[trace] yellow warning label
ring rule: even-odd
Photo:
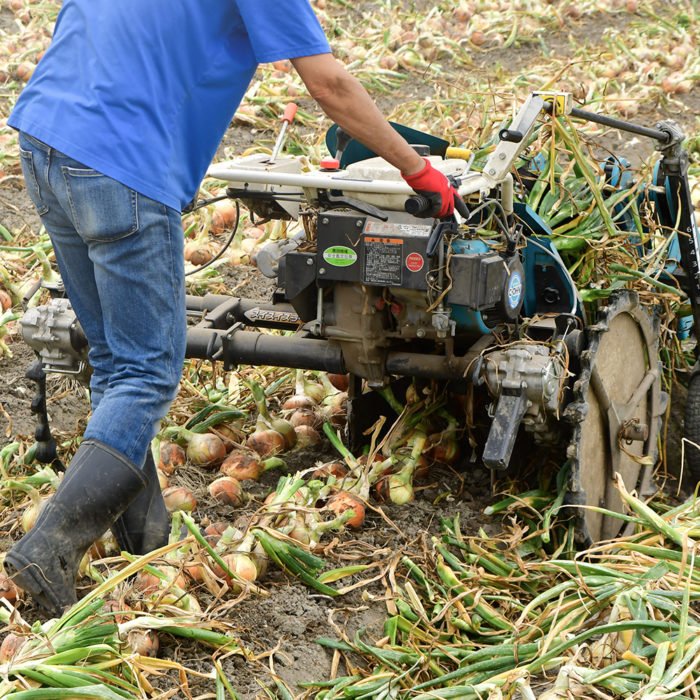
[[[365,238],[365,242],[377,243],[390,244],[403,244],[403,239],[389,238],[376,237],[372,237],[366,236]]]
[[[533,95],[541,97],[547,102],[554,104],[554,116],[561,116],[570,113],[573,105],[571,93],[564,93],[543,91],[541,92],[534,92]]]

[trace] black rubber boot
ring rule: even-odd
[[[80,561],[87,550],[112,524],[146,486],[146,480],[140,469],[120,452],[99,441],[88,439],[80,445],[57,490],[42,510],[34,526],[7,554],[4,561],[5,570],[19,587],[26,591],[53,616],[59,616],[64,609],[77,601],[75,586]]]
[[[112,526],[112,531],[121,550],[124,550],[136,555],[143,555],[168,544],[170,527],[168,512],[162,495],[155,463],[149,448],[142,471],[147,481],[147,486],[116,521]]]

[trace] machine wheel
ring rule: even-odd
[[[623,504],[613,480],[615,473],[620,473],[628,490],[635,489],[640,496],[650,495],[653,491],[651,472],[657,457],[657,437],[660,411],[660,371],[657,355],[659,329],[656,321],[641,307],[636,293],[626,290],[611,296],[608,305],[601,310],[596,324],[586,329],[587,345],[581,356],[581,371],[573,386],[574,395],[564,414],[572,424],[572,436],[566,453],[570,461],[569,488],[567,502],[573,505],[599,506],[615,512],[624,512]],[[576,508],[578,541],[586,545],[617,536],[625,525],[624,521],[584,508]]]
[[[685,444],[685,456],[687,460],[687,464],[691,475],[696,481],[700,480],[700,373],[693,373],[689,382],[686,403],[683,435],[689,442]]]

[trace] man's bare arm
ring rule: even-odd
[[[425,169],[425,162],[389,124],[362,85],[329,53],[292,59],[292,63],[312,96],[328,116],[346,132],[396,167],[405,175],[411,175]]]

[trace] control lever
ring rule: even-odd
[[[297,105],[294,103],[289,103],[285,109],[282,118],[282,126],[278,136],[268,163],[270,164],[274,163],[284,143],[286,137],[286,133],[297,112]]]
[[[414,216],[419,216],[427,212],[432,208],[439,206],[441,202],[434,202],[432,198],[420,194],[416,194],[407,198],[404,207],[405,211]],[[462,198],[455,194],[454,199],[455,208],[464,219],[469,219],[470,213]]]
[[[327,190],[319,188],[317,192],[318,201],[323,207],[332,208],[346,207],[376,218],[382,221],[387,221],[389,217],[381,210],[365,202],[350,197],[342,196],[340,197],[332,196]]]
[[[336,129],[336,146],[335,157],[340,164],[344,152],[353,137],[346,132],[338,126]]]
[[[487,468],[494,470],[505,470],[509,465],[519,427],[529,405],[525,389],[521,387],[515,390],[509,390],[503,389],[497,403],[493,420],[482,456],[482,461]]]
[[[454,219],[450,221],[441,221],[437,223],[431,232],[427,242],[426,253],[427,257],[433,257],[437,251],[438,247],[446,233],[457,233],[458,228],[457,223]]]

